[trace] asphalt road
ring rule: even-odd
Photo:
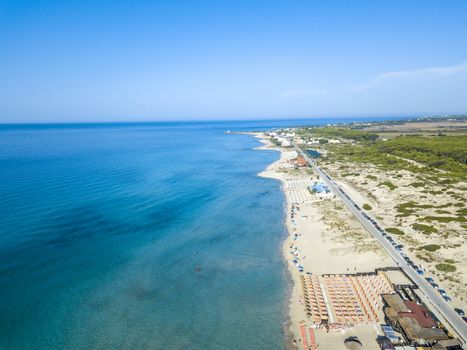
[[[296,147],[297,152],[303,155],[316,173],[319,174],[321,179],[327,184],[334,194],[340,198],[359,221],[368,231],[382,246],[396,263],[412,280],[419,288],[435,309],[435,313],[442,316],[449,325],[451,329],[455,332],[463,344],[467,344],[467,324],[441,296],[438,291],[434,288],[407,263],[400,254],[372,223],[362,215],[362,211],[357,210],[349,199],[342,194],[337,185],[332,178],[328,178],[325,174],[319,167],[315,165],[313,160],[304,152],[300,148]]]

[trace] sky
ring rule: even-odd
[[[399,116],[467,113],[467,1],[463,0],[352,0],[266,0],[168,1],[48,0],[0,0],[0,122],[46,122],[253,119],[372,116]]]

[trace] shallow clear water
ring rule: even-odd
[[[50,126],[3,126],[0,132],[0,349],[280,349],[284,347],[283,314],[287,285],[285,269],[279,251],[284,234],[283,221],[283,200],[278,182],[255,176],[279,155],[274,152],[252,150],[260,144],[251,136],[223,134],[225,130],[259,129],[294,123],[289,121],[252,123],[180,123]]]

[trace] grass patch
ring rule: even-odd
[[[393,184],[393,183],[389,181],[387,181],[380,183],[377,187],[384,186],[388,187],[391,191],[397,188],[397,186]]]
[[[417,206],[415,204],[414,202],[408,202],[406,203],[402,203],[396,206],[396,210],[400,213],[402,213],[408,210],[409,209],[411,209]]]
[[[401,235],[401,236],[405,234],[404,232],[397,228],[386,228],[386,232],[388,232],[392,234]]]
[[[435,211],[437,212],[435,213],[442,214],[450,214],[451,212],[444,210],[439,209]]]
[[[429,245],[422,246],[418,249],[422,249],[430,252],[434,252],[439,249],[442,248],[438,245],[434,244],[427,244]]]
[[[367,175],[366,178],[373,180],[377,180],[377,177],[373,175]]]
[[[437,229],[432,226],[423,224],[416,223],[412,225],[412,228],[417,231],[421,232],[424,234],[429,235],[432,233],[437,233],[438,231]]]
[[[421,254],[416,254],[416,257],[421,260],[429,263],[430,262],[432,261],[429,257]]]
[[[456,266],[446,263],[440,263],[435,266],[437,270],[444,272],[455,272],[457,270],[456,267]]]
[[[423,218],[420,220],[427,221],[435,221],[444,223],[457,222],[465,222],[467,221],[465,217],[461,216],[457,217],[449,216],[428,216]]]
[[[414,183],[411,183],[408,185],[416,188],[423,187],[425,186],[425,183],[421,182],[412,182]]]
[[[428,204],[422,205],[424,204],[417,204],[411,201],[412,202],[403,203],[396,206],[396,209],[399,214],[396,216],[401,217],[406,217],[415,214],[415,209],[419,208],[424,209],[433,208],[433,206]]]
[[[361,174],[355,173],[343,173],[342,172],[341,177],[356,176],[358,176]]]
[[[368,204],[366,203],[362,205],[363,209],[368,210],[372,210],[372,207]]]
[[[438,191],[434,190],[429,190],[431,191],[427,191],[427,193],[434,195],[442,194],[444,192],[441,190]]]

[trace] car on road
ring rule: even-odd
[[[425,279],[432,287],[437,288],[439,287],[437,283],[435,282],[433,278],[429,277],[425,278]]]
[[[446,295],[443,295],[443,299],[448,302],[451,302],[452,301],[450,297]]]
[[[454,309],[460,316],[464,316],[465,314],[465,313],[462,309],[458,308],[454,308]]]

